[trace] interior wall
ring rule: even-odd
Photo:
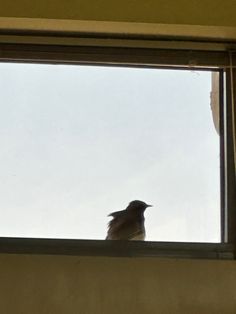
[[[144,1],[138,0],[133,0],[129,1],[123,0],[116,1],[104,0],[57,0],[44,0],[31,2],[31,0],[16,0],[12,1],[6,0],[0,0],[0,17],[18,17],[39,18],[62,19],[85,20],[110,21],[127,22],[150,23],[179,24],[225,26],[236,26],[235,12],[236,12],[236,0],[228,0],[223,2],[220,0],[155,0],[148,0]]]
[[[181,260],[153,258],[120,258],[90,257],[10,255],[1,254],[0,259],[0,305],[1,313],[8,314],[55,314],[73,314],[77,313],[86,314],[145,314],[186,314],[209,314],[213,313],[226,314],[235,314],[236,302],[236,263],[231,261]]]
[[[0,254],[0,312],[6,314],[59,314],[63,313],[70,314],[109,314],[157,314],[186,314],[234,314],[236,310],[236,263],[232,261],[183,260],[152,258],[110,258],[22,255],[8,255]],[[180,24],[216,26],[236,26],[236,0],[228,0],[224,2],[220,0],[145,0],[118,1],[102,0],[91,1],[87,0],[43,0],[39,1],[21,0],[0,0],[0,17],[18,17],[99,21],[150,23]]]

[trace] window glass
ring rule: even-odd
[[[109,212],[125,209],[130,201],[138,199],[154,205],[146,211],[146,240],[161,241],[220,242],[220,211],[219,138],[214,125],[210,103],[211,81],[211,72],[199,71],[116,67],[0,63],[0,91],[1,95],[0,112],[0,191],[0,236],[35,237],[90,239],[105,239]]]

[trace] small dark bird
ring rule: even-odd
[[[145,227],[144,223],[145,219],[144,216],[144,212],[147,207],[151,207],[153,205],[149,205],[142,201],[136,200],[130,202],[128,206],[125,210],[114,212],[108,215],[114,218],[109,222],[108,226],[108,230],[106,240],[145,240]]]

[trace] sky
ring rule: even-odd
[[[20,64],[0,63],[0,91],[1,95],[0,110],[0,215],[0,236],[89,239],[105,239],[109,212],[125,209],[130,201],[138,199],[154,205],[145,212],[146,240],[155,241],[220,242],[219,137],[214,128],[210,106],[211,72],[203,71],[151,69],[93,66]]]

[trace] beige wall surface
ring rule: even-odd
[[[5,314],[105,314],[177,314],[232,314],[236,314],[236,262],[230,261],[182,260],[154,258],[122,258],[51,256],[8,255],[0,254],[0,313]]]
[[[181,24],[200,25],[227,26],[236,26],[236,0],[177,0],[123,0],[116,1],[106,0],[44,0],[39,1],[25,0],[16,0],[12,1],[6,0],[0,0],[0,16],[5,17],[18,17],[41,18],[62,19],[85,20],[112,21],[147,23]]]

